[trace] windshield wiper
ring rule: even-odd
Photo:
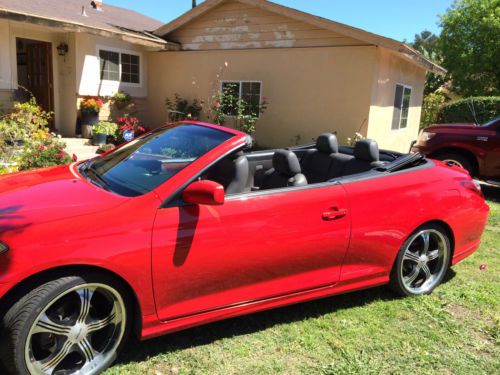
[[[111,190],[107,181],[102,178],[96,171],[93,167],[93,163],[90,163],[90,165],[86,167],[85,172],[86,176],[89,177],[89,180],[96,185],[101,188],[108,191],[112,191]]]

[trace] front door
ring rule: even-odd
[[[158,313],[161,320],[166,320],[232,305],[254,301],[332,284],[338,281],[342,262],[347,249],[350,233],[350,215],[335,217],[336,210],[348,210],[348,202],[344,188],[336,183],[300,189],[286,189],[229,197],[223,206],[188,206],[165,208],[158,211],[153,234],[153,280]]]
[[[43,110],[50,112],[54,111],[53,77],[51,43],[45,42],[33,42],[26,45],[26,57],[28,86],[27,88],[32,94],[36,98],[37,102]]]

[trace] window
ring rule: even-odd
[[[261,94],[261,82],[255,81],[222,81],[222,92],[227,92],[240,99],[244,101],[246,105],[245,114],[252,114],[258,117],[260,116]],[[237,107],[235,102],[233,103],[228,103],[226,111],[225,111],[227,115],[236,115]]]
[[[120,74],[119,69],[119,53],[115,52],[101,50],[99,53],[100,58],[101,80],[119,81]]]
[[[126,54],[122,53],[121,56],[121,61],[122,71],[121,78],[122,82],[136,83],[137,85],[139,82],[139,56],[135,55]]]
[[[396,87],[394,106],[394,110],[392,126],[392,130],[406,129],[408,124],[408,120],[410,104],[411,94],[411,87],[399,84],[397,84]]]
[[[136,55],[104,50],[99,51],[100,62],[101,80],[117,81],[125,83],[140,84],[140,56]]]

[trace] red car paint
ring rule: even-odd
[[[500,181],[500,118],[484,126],[472,124],[442,124],[431,126],[422,131],[434,135],[428,140],[423,140],[421,136],[412,150],[414,152],[419,152],[433,158],[445,153],[457,153],[466,157],[471,161],[479,177],[483,179],[490,179]]]
[[[123,279],[130,287],[138,301],[143,339],[224,318],[387,283],[398,251],[411,232],[424,223],[439,220],[451,229],[454,244],[453,265],[478,248],[489,210],[482,196],[463,185],[471,179],[463,170],[432,161],[427,168],[418,168],[374,178],[342,183],[336,182],[237,196],[227,196],[223,205],[170,207],[162,205],[172,194],[182,190],[205,168],[220,157],[245,145],[245,134],[223,128],[235,136],[192,163],[154,191],[134,198],[122,197],[96,187],[79,174],[75,164],[8,175],[0,178],[0,240],[11,248],[0,256],[0,299],[16,285],[36,274],[70,266],[90,266],[110,271]],[[324,214],[340,213],[332,220],[324,220]]]

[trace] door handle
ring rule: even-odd
[[[323,220],[328,221],[336,220],[346,216],[348,211],[346,210],[348,209],[339,209],[335,207],[331,208],[333,209],[323,212],[322,217]]]

